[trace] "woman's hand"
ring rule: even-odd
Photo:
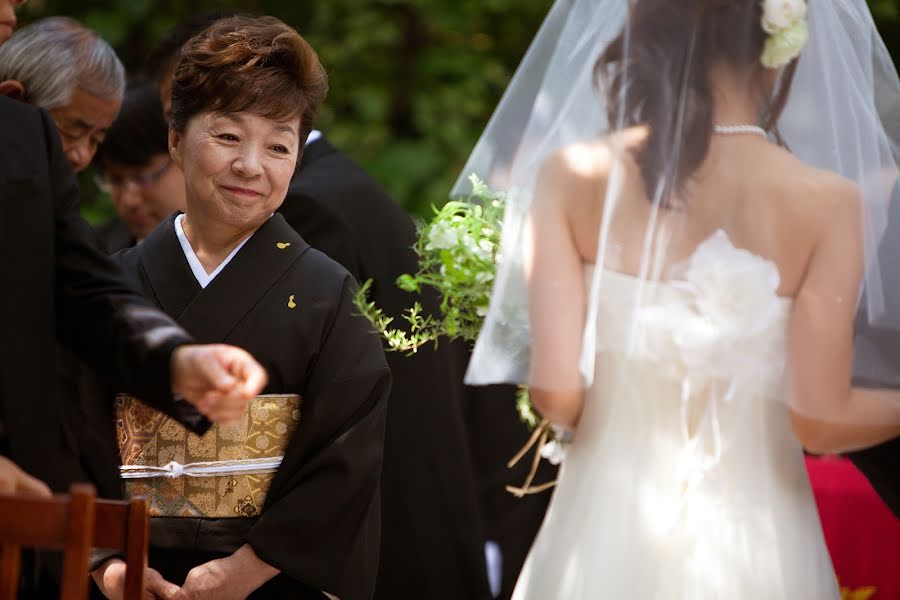
[[[107,561],[99,568],[91,573],[95,582],[105,597],[111,600],[123,600],[125,581],[126,565],[121,559],[112,559]],[[148,567],[146,572],[144,598],[146,600],[175,600],[180,598],[180,588],[176,585],[165,580],[158,571]]]
[[[280,572],[276,569],[259,559],[251,547],[246,544],[229,557],[214,560],[196,567],[189,572],[176,600],[242,600]]]

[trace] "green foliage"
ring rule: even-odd
[[[230,7],[254,14],[273,14],[299,29],[317,49],[330,75],[331,91],[318,123],[330,140],[357,160],[412,214],[427,218],[431,205],[441,205],[533,36],[553,0],[193,0],[31,0],[21,11],[23,22],[54,14],[70,15],[88,24],[115,46],[131,74],[146,68],[144,61],[159,36],[183,18],[208,10]]]
[[[543,421],[537,413],[531,401],[528,388],[524,386],[519,386],[516,395],[516,409],[520,419],[530,430],[534,430]]]
[[[416,216],[427,217],[430,205],[441,205],[548,9],[553,0],[191,0],[31,0],[22,10],[23,22],[54,14],[70,15],[93,27],[115,46],[131,73],[141,69],[151,48],[162,33],[187,16],[209,10],[230,7],[254,14],[274,14],[297,28],[314,44],[330,74],[331,90],[319,124],[333,142],[357,160],[387,188],[396,200]],[[900,58],[900,0],[868,0],[882,35],[896,61]]]
[[[368,296],[373,280],[365,281],[354,298],[355,306],[385,340],[388,350],[413,354],[422,346],[429,343],[437,344],[440,338],[459,339],[474,342],[481,329],[488,307],[498,262],[505,204],[505,195],[490,190],[474,173],[469,179],[472,185],[472,194],[465,201],[450,201],[440,209],[435,208],[432,220],[420,227],[414,248],[418,256],[419,269],[416,274],[402,274],[395,284],[404,291],[421,294],[424,288],[435,290],[442,299],[438,315],[425,314],[419,301],[404,312],[402,318],[406,323],[406,327],[393,327],[394,318],[387,315]],[[516,396],[516,409],[521,421],[531,430],[541,429],[543,442],[559,440],[558,433],[539,417],[531,401],[527,387],[519,386]]]
[[[480,330],[487,310],[496,269],[496,261],[500,243],[505,198],[492,192],[474,175],[470,178],[473,186],[472,195],[465,201],[452,201],[435,210],[433,219],[419,229],[415,250],[418,256],[419,269],[417,273],[400,275],[396,283],[402,290],[420,294],[425,287],[435,290],[441,299],[438,316],[425,313],[418,301],[401,315],[408,325],[403,328],[392,327],[394,320],[366,298],[372,281],[365,282],[354,299],[359,312],[368,319],[385,340],[389,349],[410,354],[429,342],[437,343],[441,337],[474,341]]]

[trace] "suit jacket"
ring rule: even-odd
[[[382,544],[375,598],[476,599],[489,598],[483,552],[484,535],[478,508],[475,479],[467,443],[463,411],[462,373],[454,369],[455,361],[450,346],[444,345],[437,349],[424,349],[411,358],[388,352],[393,384],[388,404],[382,483]],[[359,281],[374,280],[370,297],[389,314],[397,315],[417,299],[395,287],[397,276],[417,271],[417,258],[412,249],[416,236],[415,227],[407,215],[369,175],[322,138],[307,145],[299,170],[279,211],[307,242],[344,266]]]
[[[95,246],[93,230],[79,217],[77,183],[62,153],[58,133],[46,112],[16,101],[0,97],[0,255],[0,279],[4,287],[0,299],[0,330],[4,335],[0,365],[0,417],[5,427],[8,455],[24,469],[48,483],[53,490],[62,491],[79,475],[76,442],[55,389],[56,339],[73,350],[77,356],[164,411],[180,419],[193,415],[185,424],[197,431],[204,431],[209,424],[171,396],[169,365],[173,348],[191,340],[170,318],[155,310],[127,284],[118,268]]]
[[[96,228],[97,233],[101,241],[102,247],[111,255],[115,253],[135,246],[137,242],[135,237],[120,218],[115,217],[107,222],[102,224]]]
[[[862,309],[857,319],[855,332],[854,385],[868,387],[900,388],[900,329],[886,325],[870,324]],[[900,438],[873,448],[850,454],[850,458],[869,480],[894,513],[900,518]],[[879,248],[879,263],[884,269],[881,274],[886,307],[890,312],[888,322],[893,324],[900,323],[900,276],[896,262],[900,254],[900,180],[895,184],[889,210],[887,230]]]
[[[480,506],[487,539],[496,543],[502,553],[498,600],[506,600],[510,598],[525,560],[542,523],[552,495],[552,490],[519,498],[506,491],[506,485],[522,486],[531,467],[532,457],[530,453],[512,468],[507,468],[507,463],[529,440],[531,433],[520,420],[516,408],[516,387],[508,385],[468,386],[465,419],[468,429],[470,447],[474,461]],[[556,479],[558,468],[542,459],[533,484],[543,484]]]

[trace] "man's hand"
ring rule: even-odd
[[[111,600],[123,600],[126,568],[126,564],[121,559],[111,559],[90,574],[105,597]],[[148,567],[146,572],[144,596],[144,600],[174,600],[179,598],[180,587],[165,580],[158,571]]]
[[[171,366],[173,391],[182,395],[202,413],[215,422],[233,421],[242,417],[251,398],[261,393],[267,382],[267,376],[262,366],[247,352],[239,348],[221,344],[187,345],[179,347],[172,353]]]
[[[7,494],[19,494],[37,497],[50,497],[52,494],[49,488],[46,484],[22,471],[17,465],[5,457],[0,456],[0,493]]]
[[[251,547],[245,544],[233,554],[223,559],[214,560],[194,568],[188,574],[177,600],[243,600],[267,581],[278,574],[278,570],[259,559]]]

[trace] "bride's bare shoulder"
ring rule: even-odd
[[[770,185],[780,189],[781,200],[787,200],[803,211],[815,211],[820,213],[824,210],[856,211],[860,210],[861,194],[855,182],[834,172],[812,166],[783,148],[773,147],[766,157],[763,168],[757,172],[766,173]]]
[[[538,189],[557,197],[562,196],[568,200],[576,200],[581,197],[598,198],[597,194],[606,188],[613,166],[618,162],[624,167],[626,174],[633,172],[633,150],[645,139],[646,129],[636,127],[608,136],[594,140],[567,145],[552,153],[547,157],[541,167],[538,178]]]

